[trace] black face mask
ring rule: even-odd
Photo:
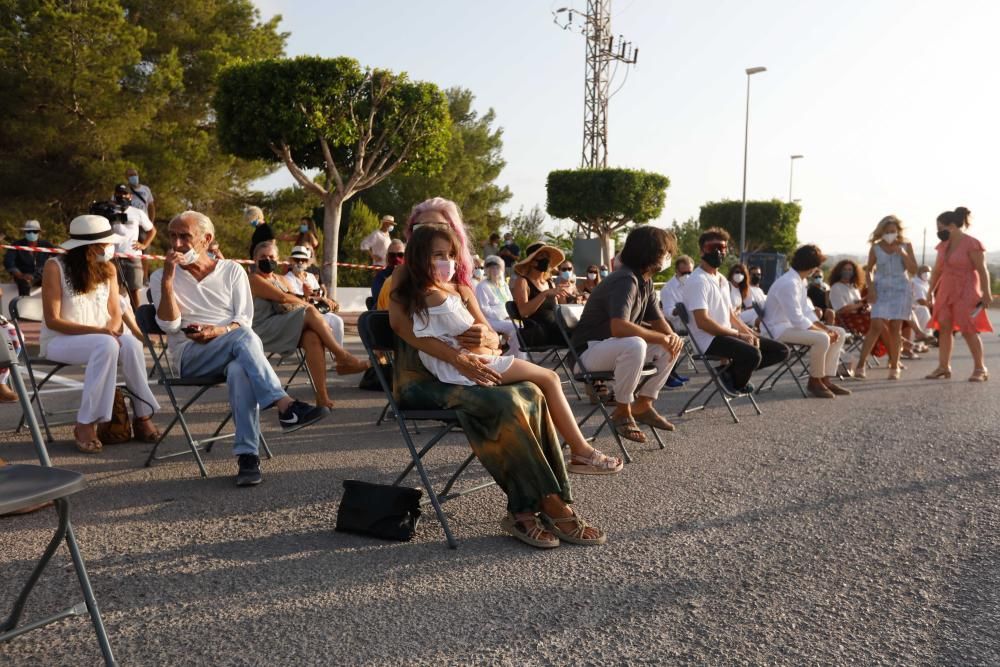
[[[761,280],[761,275],[757,274],[751,274],[750,279],[750,284],[754,286],[756,286],[760,284]]]
[[[950,230],[945,229],[937,231],[937,237],[942,241],[947,241],[950,236]]]
[[[702,260],[706,262],[710,267],[718,269],[722,265],[724,256],[721,251],[716,250],[714,251],[708,252],[702,255]]]
[[[538,271],[545,272],[549,267],[549,258],[542,258],[535,261],[535,267]]]
[[[277,261],[270,259],[261,259],[257,261],[257,267],[260,272],[264,274],[270,274],[274,272],[277,268]]]

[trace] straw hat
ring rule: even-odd
[[[564,260],[565,256],[563,252],[557,248],[539,242],[531,245],[526,248],[527,256],[514,265],[513,270],[520,275],[525,275],[532,267],[535,261],[544,256],[548,256],[550,267],[556,266]]]
[[[108,219],[98,215],[81,215],[72,220],[69,227],[70,238],[61,244],[62,248],[68,250],[90,244],[119,244],[124,238],[113,232]]]
[[[41,228],[40,224],[38,220],[27,220],[22,227],[22,231],[35,231],[40,232]]]

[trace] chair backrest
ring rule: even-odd
[[[368,296],[365,300],[366,310],[370,311],[375,309],[376,299],[372,296]]]
[[[584,308],[583,304],[559,304],[556,310],[556,324],[565,342],[572,365],[577,367],[581,372],[586,374],[588,372],[580,361],[575,348],[572,343],[572,334],[578,324]]]
[[[689,315],[685,305],[681,302],[678,302],[675,306],[674,312],[681,321],[687,329],[690,325]]]
[[[156,321],[156,314],[155,307],[151,304],[143,304],[135,312],[135,316],[137,324],[142,332],[147,336],[154,335],[165,335],[165,333],[160,327]]]
[[[18,320],[34,322],[42,322],[44,318],[43,308],[41,296],[24,296],[13,299],[9,305],[9,312],[12,320],[16,322]]]
[[[360,314],[357,324],[360,339],[368,354],[371,365],[386,397],[394,412],[398,411],[388,373],[391,372],[393,355],[395,351],[396,338],[390,324],[388,311],[371,310]]]

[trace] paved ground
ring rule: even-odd
[[[89,487],[76,498],[75,523],[117,655],[123,665],[560,664],[1000,664],[1000,376],[983,385],[969,385],[970,359],[960,345],[951,382],[923,381],[934,361],[916,361],[895,384],[874,370],[852,397],[828,401],[798,399],[788,386],[762,400],[763,418],[739,408],[743,422],[734,426],[720,406],[682,420],[665,451],[636,447],[634,464],[616,479],[574,477],[578,510],[610,531],[610,543],[601,549],[564,546],[551,552],[534,552],[500,533],[503,497],[495,488],[446,505],[461,548],[448,550],[436,520],[423,522],[414,544],[386,543],[332,532],[342,479],[388,481],[408,460],[394,425],[374,426],[381,398],[334,382],[340,406],[326,424],[283,439],[273,431],[273,413],[266,416],[276,457],[264,467],[266,482],[253,490],[233,488],[234,462],[220,450],[209,456],[210,479],[200,480],[192,463],[180,460],[148,469],[141,467],[147,445],[112,446],[97,458],[74,453],[65,426],[50,451],[56,464],[88,473]],[[88,620],[76,617],[0,645],[0,665],[96,665],[99,657]],[[7,606],[49,535],[54,516],[47,512],[0,522],[0,601]],[[28,614],[37,616],[79,598],[63,552],[29,604]],[[0,455],[15,463],[32,461],[31,445],[10,433],[17,413],[7,406],[0,413]],[[430,466],[439,479],[467,452],[459,435],[438,448]],[[201,429],[226,406],[218,392],[202,410]],[[659,407],[675,411],[688,393],[666,392]],[[999,372],[1000,338],[989,336],[986,350]]]

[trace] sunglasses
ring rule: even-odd
[[[390,252],[386,254],[390,258],[401,258],[405,256],[405,252]]]
[[[709,243],[705,245],[707,252],[719,251],[725,254],[729,248],[725,242],[717,242],[715,243]]]

